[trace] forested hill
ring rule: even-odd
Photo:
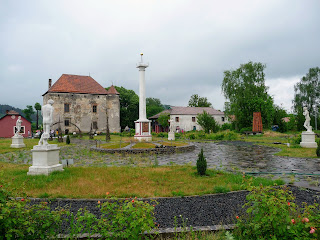
[[[13,110],[19,113],[24,116],[23,111],[22,113],[22,109],[13,107],[9,105],[6,105],[0,104],[0,117],[4,116],[6,114],[6,110]]]

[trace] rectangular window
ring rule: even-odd
[[[25,126],[21,126],[20,133],[21,134],[25,134]],[[18,127],[14,126],[14,134],[17,132],[17,128]]]
[[[179,122],[179,117],[175,117],[175,121],[178,122]]]
[[[65,119],[64,123],[65,121],[65,126],[70,126],[70,120],[69,119]]]
[[[70,104],[66,103],[64,105],[64,112],[69,112],[70,110]]]
[[[192,122],[195,122],[196,121],[196,117],[192,117]]]
[[[98,129],[97,122],[95,120],[92,125],[93,125],[93,129]]]
[[[226,121],[225,120],[225,117],[221,117],[222,122]]]
[[[92,111],[95,113],[97,112],[97,105],[93,105]]]

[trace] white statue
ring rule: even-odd
[[[309,112],[307,108],[308,107],[303,107],[304,112],[303,113],[303,114],[305,117],[304,127],[307,129],[307,132],[312,132],[312,126],[310,124],[310,119]]]
[[[54,109],[52,105],[53,105],[54,101],[51,99],[49,99],[47,104],[43,106],[42,105],[42,109],[41,113],[43,117],[43,134],[42,134],[39,142],[38,145],[48,145],[48,143],[47,141],[50,136],[50,128],[53,121],[53,111]]]
[[[170,125],[169,126],[169,130],[170,132],[174,132],[173,128],[173,124],[174,120],[171,118],[169,121]]]
[[[16,129],[17,129],[15,133],[15,136],[19,136],[20,134],[22,121],[21,118],[21,116],[19,116],[16,122]]]

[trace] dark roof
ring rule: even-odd
[[[62,75],[52,86],[44,95],[47,93],[57,92],[64,93],[79,93],[98,94],[108,94],[108,92],[97,82],[90,76],[71,75],[69,74],[62,74]]]
[[[149,118],[150,119],[157,119],[160,115],[161,114],[166,113],[170,113],[170,115],[195,115],[203,113],[203,111],[206,111],[208,114],[213,115],[224,115],[224,112],[208,107],[178,107],[172,106],[171,109],[165,110]]]
[[[107,93],[109,94],[116,95],[120,95],[120,93],[116,90],[114,86],[113,85],[108,89]]]
[[[24,117],[19,113],[13,110],[9,110],[11,111],[7,111],[9,112],[4,115],[5,116],[0,117],[0,120],[7,116],[17,115],[20,116],[25,120],[31,123],[31,122]]]

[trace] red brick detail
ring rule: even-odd
[[[253,126],[252,131],[255,132],[262,132],[263,130],[262,120],[261,116],[261,112],[254,112],[253,115]]]

